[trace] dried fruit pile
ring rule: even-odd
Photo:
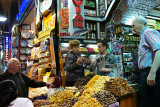
[[[104,89],[104,85],[105,81],[109,81],[110,79],[110,77],[108,76],[102,76],[100,77],[99,77],[97,81],[95,83],[93,87],[94,88],[98,90],[103,90]]]
[[[76,102],[78,101],[78,98],[68,98],[64,103],[59,106],[62,107],[72,107],[75,103]]]
[[[131,93],[133,92],[133,88],[129,86],[128,81],[123,79],[124,78],[111,78],[110,81],[106,81],[104,85],[104,89],[111,92],[112,93],[117,96],[122,96],[126,94]]]
[[[84,96],[86,97],[82,97],[78,100],[79,101],[75,103],[72,107],[102,107],[100,103],[95,99],[97,98],[93,98],[90,96]]]
[[[117,101],[113,94],[110,93],[110,92],[103,90],[101,91],[99,91],[93,94],[92,97],[96,98],[101,104],[103,107],[108,107],[109,105],[110,104],[115,103]]]

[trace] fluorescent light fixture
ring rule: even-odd
[[[90,44],[85,47],[94,48],[98,48],[97,45],[91,44]]]
[[[6,17],[2,17],[1,15],[0,20],[0,21],[4,22],[8,19]]]
[[[130,36],[131,36],[134,34],[132,33],[127,34]]]
[[[123,23],[126,25],[132,25],[132,22],[135,17],[135,16],[130,17],[132,18],[125,19],[127,20]]]
[[[158,17],[150,16],[146,16],[146,18],[157,19],[155,20],[160,20],[160,18]]]

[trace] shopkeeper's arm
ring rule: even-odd
[[[156,77],[156,73],[160,65],[160,60],[159,62],[160,56],[160,49],[156,51],[154,60],[149,74],[147,78],[147,84],[150,86],[154,86],[156,84],[155,81]]]
[[[90,71],[93,72],[96,68],[96,62],[97,64],[96,60],[93,60],[90,67]]]
[[[30,87],[34,88],[47,86],[49,89],[49,87],[53,87],[53,84],[50,84],[40,81],[39,82],[29,78],[27,75],[24,74],[20,75],[24,77],[22,78],[25,78],[25,82],[26,80],[28,84],[26,84]]]

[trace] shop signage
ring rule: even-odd
[[[45,10],[47,10],[51,7],[52,3],[52,0],[45,0],[41,3],[40,8],[40,12],[43,14]]]
[[[52,14],[52,13],[47,16],[48,17],[43,17],[43,23],[44,21],[43,26],[44,31],[46,29],[50,29],[51,30],[55,28],[55,15],[56,17],[55,13],[53,16]]]
[[[16,17],[16,21],[17,19],[19,21],[27,8],[31,0],[23,0],[19,8],[19,13],[17,13]]]
[[[8,62],[9,58],[8,59],[9,53],[9,37],[7,36],[5,36],[5,61]]]
[[[70,32],[68,33],[60,33],[60,36],[70,36]]]
[[[43,23],[44,21],[43,26],[43,28],[44,30],[38,33],[38,41],[40,42],[44,40],[45,39],[49,38],[50,36],[50,34],[51,30],[55,28],[55,19],[56,15],[54,14],[53,16],[52,13],[50,14],[46,17],[43,17]]]
[[[83,22],[84,20],[80,13],[81,13],[81,9],[80,6],[82,5],[83,1],[84,0],[73,0],[73,1],[76,6],[76,15],[74,19],[73,20],[73,27],[83,28]]]
[[[69,28],[69,9],[66,7],[65,7],[60,10],[61,20],[61,27],[64,28]]]
[[[42,31],[38,33],[38,41],[40,42],[44,40],[45,39],[49,38],[50,36],[50,31],[52,30],[49,29],[44,30],[46,31]]]

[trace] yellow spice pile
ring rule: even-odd
[[[93,87],[94,88],[98,90],[99,91],[104,89],[104,85],[105,81],[109,81],[110,79],[110,77],[108,76],[102,76],[100,77],[99,77],[97,81],[95,83]]]
[[[95,83],[98,79],[100,76],[101,75],[96,75],[87,83],[88,84],[84,86],[87,88],[92,88],[93,87]]]
[[[75,103],[72,107],[102,107],[100,103],[95,99],[97,98],[92,98],[92,97],[88,95],[89,96],[82,97],[78,100],[79,101]]]

